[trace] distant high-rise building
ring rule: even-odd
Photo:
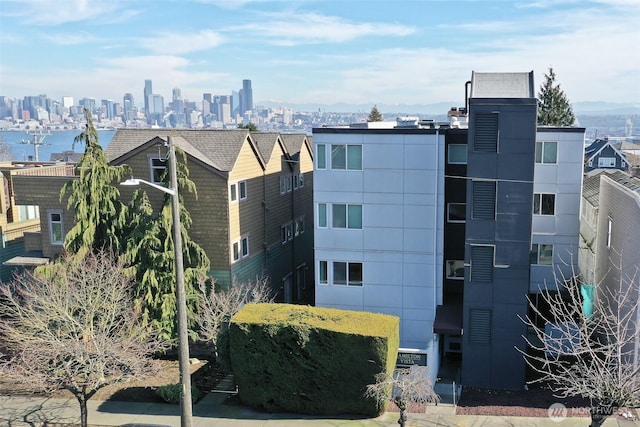
[[[62,106],[66,108],[73,106],[73,97],[69,96],[64,96],[62,99]]]
[[[149,118],[150,113],[155,112],[150,109],[153,108],[152,87],[152,80],[145,80],[144,91],[144,99],[145,113]]]
[[[157,114],[161,116],[164,112],[164,98],[160,95],[156,94],[152,94],[152,104],[153,114]]]
[[[239,92],[240,103],[239,108],[239,114],[243,116],[246,111],[251,111],[253,108],[253,97],[251,84],[251,80],[245,79],[243,81],[242,88]]]
[[[212,94],[210,93],[203,93],[202,110],[202,112],[203,116],[207,116],[211,114],[212,102]]]
[[[123,98],[123,109],[124,121],[127,122],[132,121],[134,117],[134,98],[132,94],[130,93],[126,93]]]
[[[223,124],[230,123],[231,119],[231,97],[227,95],[219,96],[218,115],[218,120],[222,122]]]
[[[178,100],[182,100],[181,91],[181,89],[176,87],[177,88],[173,88],[172,93],[172,100],[174,101]]]
[[[96,102],[95,98],[83,98],[79,101],[79,105],[85,108],[91,112],[92,113],[95,111],[96,107]]]

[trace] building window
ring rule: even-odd
[[[448,147],[448,164],[467,164],[467,144],[450,144]]]
[[[237,201],[238,199],[243,200],[247,198],[247,186],[246,181],[240,181],[230,185],[230,201],[233,202]]]
[[[607,227],[606,246],[607,248],[611,248],[612,230],[612,218],[610,217],[608,217]]]
[[[333,262],[333,284],[336,285],[362,286],[362,263],[342,262]]]
[[[549,244],[538,244],[534,243],[531,248],[530,257],[530,264],[535,265],[552,265],[553,259],[553,245]]]
[[[488,219],[492,220],[495,219],[496,189],[496,183],[493,181],[473,181],[472,184],[472,219]]]
[[[300,188],[303,188],[304,186],[304,173],[300,173],[298,177],[299,185]]]
[[[293,239],[293,223],[291,222],[287,224],[286,224],[281,227],[281,241],[283,244]]]
[[[555,215],[555,194],[541,193],[534,193],[533,213],[537,215]]]
[[[491,319],[492,315],[491,310],[485,309],[470,309],[469,326],[469,342],[473,344],[491,344]]]
[[[62,245],[64,240],[62,212],[50,212],[49,215],[50,235],[52,245]]]
[[[297,218],[295,224],[295,236],[297,236],[303,233],[304,233],[305,225],[304,220],[304,216]]]
[[[280,194],[285,194],[286,192],[286,177],[281,176],[280,179]]]
[[[348,170],[362,170],[362,145],[335,145],[331,145],[331,169]]]
[[[473,282],[485,282],[489,283],[493,281],[494,253],[494,245],[471,245],[471,265],[470,280]]]
[[[464,279],[464,260],[447,260],[446,263],[447,267],[446,276],[447,279],[462,280]]]
[[[448,222],[453,223],[464,223],[466,220],[466,203],[447,203],[447,218]]]
[[[598,167],[601,168],[612,168],[616,166],[616,161],[615,157],[602,157],[598,158]]]
[[[232,257],[234,262],[246,257],[249,255],[249,244],[248,237],[244,237],[239,240],[235,242],[233,242],[232,247]]]
[[[332,207],[332,228],[362,229],[362,205],[333,204]]]
[[[30,205],[20,205],[16,207],[18,207],[19,215],[19,220],[24,221],[39,218],[39,211],[38,206]]]
[[[327,204],[325,203],[319,203],[318,206],[318,227],[321,228],[326,228],[327,226]]]
[[[317,157],[316,164],[318,169],[326,169],[326,146],[323,144],[317,144],[316,147],[316,159]]]
[[[537,140],[535,147],[535,163],[540,163],[557,164],[557,142],[538,142]]]
[[[150,158],[150,169],[151,181],[155,183],[163,183],[162,178],[165,173],[166,167],[167,167],[165,159],[157,158]]]
[[[319,261],[319,283],[322,284],[328,284],[328,262],[326,261]]]
[[[498,138],[498,113],[476,113],[474,122],[475,126],[474,137],[474,151],[479,152],[490,152],[494,153],[497,152]]]

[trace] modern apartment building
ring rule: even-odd
[[[523,348],[526,328],[517,316],[527,316],[527,296],[553,284],[554,271],[577,265],[584,129],[538,127],[532,73],[473,73],[464,109],[450,111],[449,123],[426,123],[402,118],[395,126],[376,123],[338,128],[318,128],[313,131],[316,167],[314,174],[316,305],[389,313],[401,317],[401,348],[426,354],[432,377],[437,377],[439,364],[459,359],[461,383],[471,386],[519,389],[525,385],[525,362],[515,347]]]

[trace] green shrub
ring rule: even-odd
[[[252,407],[273,412],[284,411],[300,413],[326,415],[351,413],[370,416],[379,414],[382,409],[374,399],[363,397],[367,384],[375,383],[376,374],[394,370],[399,342],[399,317],[373,313],[283,304],[251,304],[246,306],[232,318],[229,332],[231,364],[241,400]]]
[[[179,383],[175,384],[172,384],[161,386],[156,390],[156,394],[166,402],[171,403],[180,403],[182,385]],[[199,390],[195,386],[191,386],[192,401],[195,401],[199,398],[200,394]]]

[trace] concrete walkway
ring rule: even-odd
[[[377,418],[325,418],[287,414],[270,414],[257,412],[235,404],[228,394],[220,393],[210,393],[193,407],[193,427],[230,427],[249,426],[279,427],[310,426],[316,427],[343,426],[365,427],[374,426],[397,426],[398,413],[388,412]],[[155,427],[180,426],[180,411],[177,405],[153,403],[140,403],[93,401],[88,402],[88,420],[90,425],[99,426]],[[0,426],[14,427],[52,425],[77,422],[79,418],[79,408],[76,399],[52,399],[36,397],[0,396]],[[470,416],[456,416],[454,407],[450,405],[428,406],[427,414],[409,414],[406,426],[423,427],[448,426],[473,427],[483,426],[500,427],[587,427],[591,421],[587,418],[567,418],[563,420],[553,420],[548,418]],[[604,423],[604,427],[640,427],[640,422],[614,419],[609,419]]]

